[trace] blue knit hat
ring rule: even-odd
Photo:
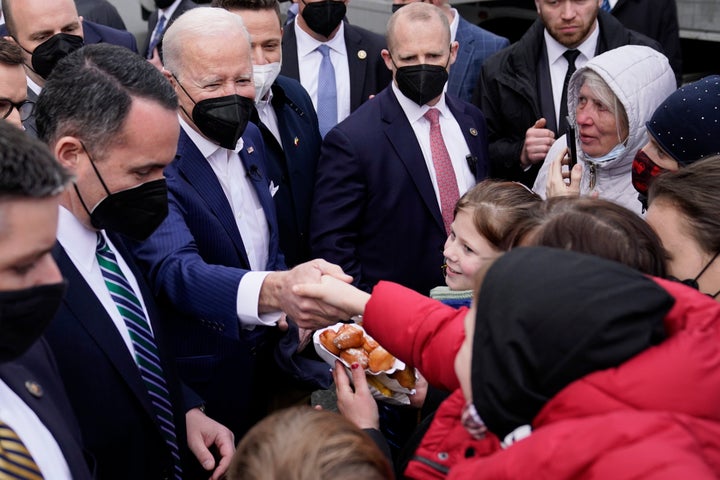
[[[650,120],[646,124],[647,129],[659,146],[682,166],[686,166],[705,157],[720,153],[720,76],[712,75],[683,86],[668,97],[655,111]]]

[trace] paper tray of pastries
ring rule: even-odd
[[[351,364],[356,362],[364,368],[370,389],[376,399],[394,404],[409,405],[408,394],[415,394],[414,388],[417,377],[414,370],[407,367],[404,362],[394,357],[381,346],[358,324],[351,324],[339,323],[314,332],[313,339],[314,347],[319,356],[329,364],[334,367],[336,359],[340,361],[348,368],[348,376]]]

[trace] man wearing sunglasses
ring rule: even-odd
[[[35,104],[27,99],[27,86],[23,63],[22,52],[18,46],[0,37],[0,117],[22,129],[22,121],[28,118]]]

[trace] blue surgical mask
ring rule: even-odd
[[[606,154],[599,157],[592,157],[586,154],[585,153],[584,157],[586,161],[598,164],[605,163],[615,159],[623,155],[627,148],[625,142],[618,144]]]

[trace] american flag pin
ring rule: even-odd
[[[478,131],[474,128],[470,128],[470,130],[469,131],[472,136],[476,136],[478,135]]]
[[[296,146],[297,147],[299,143],[299,139],[300,138],[296,137],[294,139],[294,146]]]
[[[250,146],[246,149],[246,150],[248,154],[252,154],[254,151],[254,147]]]

